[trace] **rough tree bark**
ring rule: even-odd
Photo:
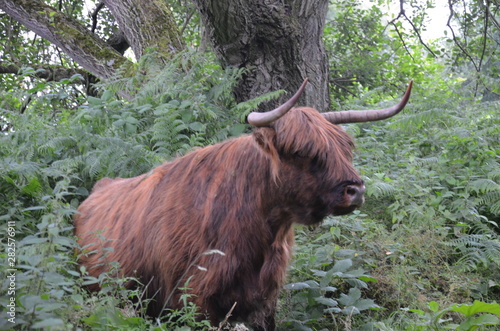
[[[322,111],[329,109],[328,76],[328,63],[321,38],[329,0],[194,0],[198,7],[205,27],[217,55],[224,65],[250,68],[249,72],[240,82],[235,91],[237,101],[243,101],[270,91],[282,89],[293,93],[307,76],[311,82],[299,102]],[[279,100],[270,104],[263,105],[260,109],[265,110],[284,100]]]
[[[124,34],[134,52],[136,59],[138,59],[142,56],[145,49],[154,47],[159,53],[166,57],[171,54],[177,53],[185,47],[184,42],[169,8],[168,7],[168,2],[164,0],[104,0],[105,5],[107,6],[116,20],[121,30]]]

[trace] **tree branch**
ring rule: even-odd
[[[97,17],[99,12],[104,6],[104,2],[102,1],[98,3],[95,9],[91,15],[92,21],[92,23],[91,32],[94,33],[97,26]]]
[[[403,46],[408,54],[412,59],[414,62],[415,60],[412,55],[406,44],[402,35],[398,29],[394,21],[394,20],[389,23],[392,24],[394,26],[395,30],[399,37],[401,42],[402,42]]]
[[[496,19],[494,15],[495,14],[490,12],[489,15],[490,20],[491,20],[498,30],[499,28],[500,30],[500,24]],[[493,1],[497,7],[498,8],[500,8],[500,4],[498,3],[494,0]]]
[[[487,42],[488,21],[489,15],[489,7],[490,3],[489,0],[486,0],[485,9],[484,22],[483,41],[483,45],[479,62],[478,66],[480,70],[482,65],[482,64],[485,54]]]
[[[187,13],[185,21],[180,31],[181,36],[182,35],[187,27],[193,15],[195,14],[196,10],[195,8],[191,8],[193,9],[188,13]]]
[[[130,62],[118,53],[103,41],[97,37],[76,21],[52,7],[45,4],[39,1],[31,0],[0,0],[0,8],[10,16],[17,20],[35,33],[48,40],[60,48],[84,68],[100,78],[106,78],[112,75],[118,67]]]
[[[65,78],[69,78],[79,73],[82,77],[82,80],[76,80],[75,83],[85,83],[85,77],[88,76],[88,71],[78,68],[67,68],[62,66],[56,65],[46,65],[34,64],[32,65],[23,65],[27,67],[32,67],[35,71],[34,76],[44,79],[48,81],[59,81]],[[10,63],[8,64],[0,62],[0,74],[21,74],[21,67],[15,64]]]
[[[358,97],[358,95],[348,89],[340,84],[341,82],[345,82],[352,83],[356,82],[356,78],[334,78],[329,80],[330,84],[332,84],[336,87],[353,96],[354,97]]]
[[[404,0],[400,0],[400,10],[397,17],[392,20],[388,23],[388,25],[392,25],[394,26],[399,37],[408,53],[409,54],[408,50],[404,42],[403,38],[401,34],[398,30],[395,24],[395,22],[401,18],[402,17],[404,17],[407,22],[411,25],[418,38],[420,43],[434,56],[432,57],[437,57],[435,53],[431,50],[423,40],[418,30],[414,24],[406,14],[405,10],[404,9]]]
[[[459,43],[454,30],[451,25],[451,20],[453,17],[454,13],[452,0],[448,0],[448,1],[450,12],[447,23],[448,28],[451,30],[452,36],[453,41],[462,52],[471,62],[474,66],[477,72],[479,72],[479,68],[472,57],[460,43]]]

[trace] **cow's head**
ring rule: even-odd
[[[293,108],[307,84],[307,78],[294,96],[280,107],[265,113],[253,112],[247,117],[249,124],[259,127],[253,133],[257,142],[272,161],[273,174],[287,205],[297,206],[296,210],[306,213],[300,222],[312,223],[321,221],[327,215],[341,215],[349,213],[363,204],[365,188],[364,183],[352,164],[352,151],[355,145],[352,139],[338,124],[382,120],[395,115],[403,109],[409,99],[412,85],[411,81],[403,99],[395,106],[385,109],[357,111],[346,111],[321,113],[311,108]]]

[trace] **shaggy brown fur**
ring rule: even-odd
[[[241,137],[197,150],[172,162],[168,162],[141,176],[127,179],[103,179],[96,184],[92,193],[79,208],[79,213],[75,218],[76,234],[82,247],[87,251],[98,250],[93,254],[84,255],[80,261],[94,277],[107,270],[96,232],[109,239],[104,246],[114,247],[105,258],[106,261],[119,261],[124,275],[138,277],[147,287],[147,296],[154,299],[148,306],[148,315],[160,316],[164,307],[179,308],[180,288],[188,281],[189,293],[194,294],[192,301],[215,323],[222,320],[236,301],[233,318],[248,321],[257,329],[270,330],[275,328],[274,316],[278,292],[284,280],[293,242],[293,223],[311,224],[319,222],[328,214],[345,214],[356,208],[347,204],[346,185],[363,183],[351,163],[353,140],[341,128],[326,121],[316,110],[309,108],[295,108],[268,127],[255,129],[252,135]],[[215,249],[226,254],[203,254]]]

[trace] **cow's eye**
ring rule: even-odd
[[[310,168],[310,172],[314,175],[324,171],[322,164],[319,159],[318,157],[315,157],[311,159]]]

